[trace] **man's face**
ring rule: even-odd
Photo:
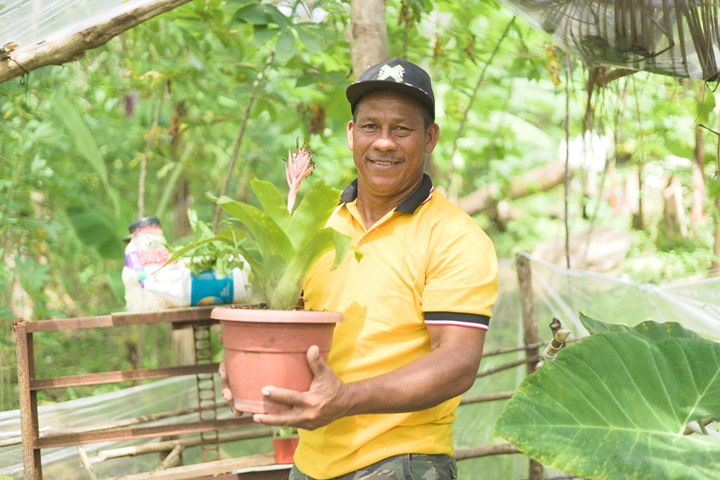
[[[384,91],[367,94],[360,101],[357,107],[355,120],[348,123],[347,130],[348,141],[358,171],[359,191],[360,195],[368,195],[377,200],[388,202],[399,202],[413,192],[421,182],[425,155],[432,152],[438,140],[439,128],[436,123],[425,129],[422,106],[413,97],[397,92]]]

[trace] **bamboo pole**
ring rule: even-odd
[[[528,360],[539,355],[537,344],[539,343],[539,337],[537,323],[534,310],[534,300],[532,288],[532,277],[529,259],[525,255],[519,254],[516,257],[516,263],[522,310],[523,328],[526,357]],[[529,470],[529,480],[542,480],[543,476],[543,466],[537,461],[530,459]],[[535,371],[537,362],[528,362],[527,367],[527,374],[530,375]]]
[[[181,444],[185,448],[200,445],[202,441],[201,436],[197,436],[182,439],[157,442],[144,445],[125,447],[99,451],[93,459],[93,462],[99,462],[115,458],[128,457],[151,453],[161,452],[170,450]],[[221,434],[218,441],[221,443],[273,436],[273,428],[268,427],[246,431],[225,434]]]
[[[487,445],[457,449],[455,453],[455,460],[459,461],[462,460],[492,455],[522,453],[517,448],[509,444],[502,444],[500,445]]]

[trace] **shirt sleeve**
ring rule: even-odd
[[[427,275],[422,300],[425,323],[429,325],[454,325],[488,329],[491,310],[497,299],[498,293],[498,263],[493,243],[483,230],[468,218],[468,222],[454,222],[453,228],[444,228],[438,239],[433,241],[428,261]]]

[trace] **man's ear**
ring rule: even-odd
[[[428,154],[432,153],[439,139],[439,126],[437,123],[433,123],[428,129],[426,135],[425,153]]]
[[[347,125],[347,140],[349,148],[352,152],[353,148],[353,131],[354,123],[353,121],[349,121]]]

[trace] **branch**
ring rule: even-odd
[[[189,0],[160,0],[152,4],[142,6],[113,18],[63,38],[48,42],[42,42],[34,48],[16,53],[0,59],[0,83],[22,75],[30,71],[49,65],[59,65],[80,59],[86,51],[103,45],[116,36],[152,18],[191,1]]]
[[[509,188],[505,188],[499,183],[492,183],[458,200],[457,204],[470,215],[486,210],[496,204],[498,199],[511,200],[522,198],[538,192],[546,191],[562,183],[565,178],[565,165],[561,162],[552,162],[526,172],[522,175],[511,180]]]

